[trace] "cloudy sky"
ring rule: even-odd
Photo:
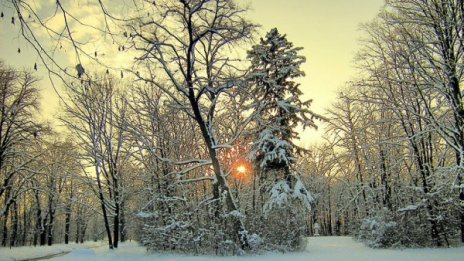
[[[312,109],[320,114],[334,101],[336,93],[344,84],[354,76],[353,59],[358,47],[358,41],[363,34],[359,29],[360,23],[367,22],[374,18],[383,4],[383,0],[241,0],[250,4],[251,9],[248,15],[254,21],[262,25],[261,34],[274,27],[278,28],[281,33],[287,34],[287,38],[297,46],[305,47],[302,54],[307,57],[307,63],[303,66],[306,76],[301,82],[301,87],[304,93],[304,98],[314,100]],[[36,54],[18,35],[19,25],[13,26],[10,20],[12,11],[4,4],[0,4],[1,11],[5,13],[5,17],[0,22],[0,58],[10,65],[32,69],[34,64],[38,59]],[[43,94],[42,109],[44,118],[52,118],[57,111],[58,100],[57,96],[51,87],[48,79],[39,63],[39,70],[42,80],[40,84]],[[75,0],[82,12],[88,12],[88,18],[93,11],[89,4],[97,0]],[[320,134],[313,131],[305,131],[302,135],[302,142],[306,144],[318,139]],[[38,5],[50,0],[36,0],[32,1]],[[21,53],[16,52],[21,47]],[[86,34],[82,30],[79,34]],[[55,21],[58,25],[61,21]]]

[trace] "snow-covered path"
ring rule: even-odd
[[[74,250],[70,254],[63,256],[49,259],[55,261],[98,261],[102,260],[131,261],[193,261],[208,260],[212,261],[223,260],[258,261],[279,261],[283,260],[302,261],[329,261],[342,260],[346,261],[350,260],[363,261],[388,261],[392,260],[399,261],[451,261],[464,260],[464,247],[459,248],[439,249],[412,249],[400,250],[378,249],[370,249],[348,237],[318,237],[309,239],[307,250],[301,252],[284,254],[278,253],[267,253],[262,255],[238,257],[191,256],[176,254],[148,254],[143,247],[139,247],[134,243],[129,243],[123,244],[117,251],[109,251],[104,247],[89,249]]]
[[[39,246],[35,247],[31,246],[15,247],[11,248],[5,247],[0,247],[0,261],[6,261],[29,260],[41,260],[45,257],[63,255],[69,253],[74,250],[89,248],[98,248],[102,246],[105,242],[97,242],[89,241],[82,244],[69,243],[68,245],[64,244],[55,244],[52,246]]]

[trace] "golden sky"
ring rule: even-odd
[[[312,110],[322,114],[334,100],[337,92],[346,82],[354,77],[355,71],[353,65],[353,60],[358,48],[362,33],[359,29],[361,23],[365,23],[373,19],[378,13],[383,4],[383,0],[249,0],[252,9],[250,14],[252,18],[263,26],[263,30],[267,31],[276,26],[281,33],[287,34],[287,39],[297,46],[305,47],[302,53],[308,60],[303,66],[306,76],[301,81],[301,88],[306,99],[313,99]],[[301,141],[304,145],[320,139],[321,131],[306,131],[301,134]]]
[[[271,28],[276,27],[296,46],[304,47],[302,53],[307,59],[307,63],[302,67],[307,76],[300,80],[305,99],[313,99],[312,110],[320,114],[334,101],[336,92],[341,87],[354,76],[353,59],[358,47],[358,41],[362,35],[358,25],[374,18],[383,4],[383,0],[240,0],[250,4],[251,9],[248,15],[252,20],[262,25],[262,35]],[[32,69],[34,62],[38,61],[37,56],[24,40],[17,36],[18,26],[12,26],[9,20],[11,16],[11,10],[2,10],[6,15],[3,21],[0,20],[0,58],[10,65]],[[45,118],[52,118],[57,111],[58,99],[50,85],[44,70],[39,68],[39,73],[42,72],[40,85],[42,89],[42,111]],[[306,131],[302,133],[302,143],[307,144],[320,139],[320,132]],[[93,0],[79,0],[79,8],[85,8],[85,4]],[[21,54],[17,53],[17,48],[21,48]],[[37,3],[49,0],[36,0]]]

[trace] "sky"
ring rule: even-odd
[[[252,10],[251,17],[262,25],[264,32],[275,27],[282,33],[287,35],[287,39],[297,46],[305,48],[301,53],[308,59],[302,68],[307,75],[301,80],[301,88],[304,94],[303,98],[314,100],[311,109],[317,113],[322,114],[335,101],[337,92],[343,87],[345,83],[355,77],[356,70],[353,65],[354,57],[359,48],[359,41],[363,34],[359,24],[368,22],[375,18],[383,4],[383,0],[250,0]],[[301,133],[301,143],[306,146],[320,139],[323,129],[319,128],[319,131],[307,130]]]
[[[354,77],[356,72],[353,65],[353,59],[359,47],[359,39],[363,36],[359,25],[374,19],[383,4],[383,0],[240,0],[246,4],[249,3],[251,9],[247,16],[253,21],[262,25],[260,34],[264,36],[265,32],[275,27],[282,33],[287,35],[287,39],[296,46],[305,48],[301,54],[307,58],[307,62],[303,66],[306,76],[300,80],[302,90],[304,94],[303,99],[313,99],[311,109],[317,113],[321,114],[335,101],[336,93],[348,81]],[[33,65],[38,59],[33,50],[21,39],[11,29],[18,31],[18,27],[12,27],[7,14],[2,22],[0,19],[0,58],[9,64],[21,68],[32,69]],[[52,119],[57,112],[59,100],[43,70],[41,75],[42,103],[42,114],[44,119]],[[301,133],[301,144],[306,146],[319,140],[323,129],[318,131],[307,130]],[[79,7],[84,9],[86,3],[93,0],[79,0]],[[34,0],[38,3],[50,0]],[[0,10],[8,14],[9,10]],[[16,52],[21,47],[21,53]],[[0,8],[5,8],[1,3]]]

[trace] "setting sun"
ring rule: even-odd
[[[253,172],[251,164],[247,160],[243,159],[239,159],[235,161],[235,163],[231,166],[232,176],[237,180],[244,181],[248,181]]]
[[[246,170],[247,170],[245,166],[243,165],[239,165],[236,169],[238,173],[243,174],[245,174]]]

